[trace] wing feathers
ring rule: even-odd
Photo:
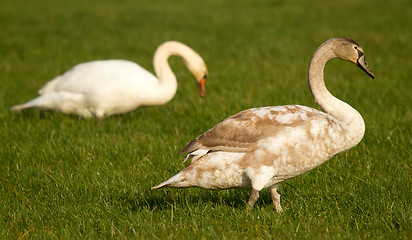
[[[261,132],[250,126],[250,118],[241,117],[249,110],[245,110],[226,119],[208,131],[202,134],[195,139],[188,143],[181,153],[189,153],[194,151],[197,149],[221,150],[237,152],[242,152],[246,151],[250,143],[256,142]]]
[[[208,131],[202,134],[195,139],[188,143],[181,153],[190,153],[199,149],[204,149],[214,151],[246,152],[252,144],[265,137],[275,135],[280,131],[282,131],[288,126],[294,126],[307,123],[307,119],[312,117],[320,112],[311,108],[295,105],[287,105],[285,106],[257,108],[248,109],[231,116]]]

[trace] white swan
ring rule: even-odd
[[[67,114],[76,114],[86,118],[95,117],[99,119],[105,116],[130,112],[141,106],[160,105],[169,102],[174,96],[177,90],[177,81],[168,63],[169,56],[176,55],[182,57],[189,70],[197,82],[201,96],[205,97],[205,84],[208,72],[203,59],[193,50],[184,44],[174,41],[168,41],[159,46],[154,55],[153,63],[155,72],[158,78],[140,66],[133,62],[122,60],[112,60],[94,61],[78,64],[62,75],[57,77],[46,84],[39,92],[40,96],[24,104],[12,107],[12,110],[22,110],[28,108],[35,108],[60,111]]]
[[[366,63],[363,49],[354,41],[347,38],[333,38],[322,44],[314,54],[309,67],[309,85],[315,100],[326,113],[305,106],[291,105],[256,108],[245,110],[228,118],[192,141],[181,151],[188,154],[187,158],[193,157],[191,164],[173,177],[152,188],[171,187],[181,188],[188,187],[199,187],[207,189],[224,189],[233,188],[252,189],[248,206],[253,207],[259,196],[259,191],[269,186],[274,206],[277,211],[281,211],[280,196],[277,191],[278,184],[286,180],[300,175],[320,165],[335,155],[351,148],[358,144],[364,135],[365,127],[363,119],[357,111],[347,104],[331,95],[324,84],[323,75],[324,66],[329,59],[337,57],[354,63],[374,79],[374,76]]]

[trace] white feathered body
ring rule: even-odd
[[[285,106],[255,108],[246,110],[232,116],[200,136],[187,145],[183,152],[188,152],[193,158],[192,163],[186,168],[167,181],[155,187],[186,187],[195,186],[207,189],[217,189],[238,188],[259,190],[300,175],[320,165],[335,155],[349,149],[357,144],[362,139],[364,132],[364,126],[354,131],[329,115],[312,108],[296,105],[287,105]]]
[[[19,106],[26,108],[33,106],[40,108],[57,110],[69,114],[77,114],[83,117],[99,116],[116,114],[133,111],[140,106],[151,103],[146,101],[153,98],[152,94],[156,92],[155,89],[159,81],[154,75],[137,64],[133,62],[122,60],[104,60],[102,61],[95,61],[79,64],[75,66],[62,75],[57,77],[46,84],[39,92],[40,96],[27,103]]]

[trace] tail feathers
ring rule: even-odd
[[[167,187],[165,186],[169,183],[166,181],[158,185],[151,188],[152,189],[159,189],[163,187]]]
[[[165,187],[184,187],[181,180],[182,180],[181,173],[179,173],[174,176],[166,181],[163,182],[155,186],[151,188],[153,189],[159,189]]]
[[[30,108],[38,108],[47,109],[49,104],[44,100],[48,100],[45,97],[41,96],[38,97],[23,104],[22,104],[14,106],[10,109],[13,111],[19,111]]]
[[[29,108],[35,108],[61,111],[64,113],[75,113],[80,115],[88,115],[88,111],[85,107],[85,98],[84,94],[80,93],[65,92],[61,91],[62,92],[54,92],[38,96],[38,97],[23,104],[12,107],[11,110],[18,111]],[[85,110],[85,114],[81,110]]]
[[[21,111],[28,108],[34,107],[33,105],[26,103],[24,104],[16,105],[11,108],[12,111]]]

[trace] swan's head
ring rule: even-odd
[[[177,55],[182,57],[188,69],[196,81],[199,89],[200,96],[205,98],[205,83],[207,78],[208,72],[206,65],[204,61],[200,55],[196,53],[193,49],[182,43],[175,41],[167,41],[159,46],[156,51],[153,59],[155,71],[157,76],[160,76],[162,72],[159,63],[167,64],[167,60],[169,56],[173,55]]]
[[[375,77],[368,65],[365,59],[365,55],[363,50],[361,46],[353,40],[348,38],[333,38],[335,39],[331,39],[331,41],[337,41],[333,43],[334,47],[334,52],[336,56],[344,60],[352,62],[365,72],[368,76],[369,75],[373,80]]]
[[[208,75],[208,71],[206,65],[203,61],[203,59],[199,57],[198,61],[192,61],[187,63],[188,68],[192,75],[195,79],[197,83],[199,91],[199,93],[202,98],[205,97],[205,84],[207,80]]]

